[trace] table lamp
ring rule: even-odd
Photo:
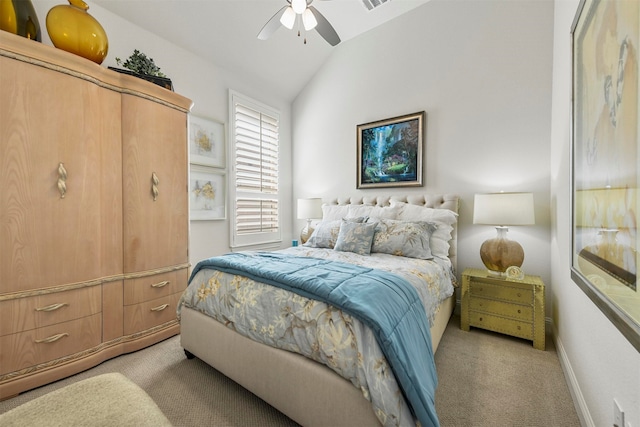
[[[480,255],[484,264],[491,274],[503,275],[509,266],[521,267],[524,259],[524,251],[520,244],[507,238],[508,225],[531,225],[535,224],[533,197],[533,193],[494,193],[490,194],[476,194],[474,200],[474,209],[473,224],[496,225],[497,236],[484,242],[480,249]]]
[[[306,199],[297,199],[297,219],[306,219],[307,223],[301,232],[300,237],[300,241],[303,245],[312,234],[313,230],[311,223],[312,219],[317,219],[322,218],[322,199],[318,198],[310,198]]]

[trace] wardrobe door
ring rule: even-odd
[[[122,94],[123,185],[124,247],[124,273],[159,270],[172,266],[187,265],[188,259],[187,126],[187,113],[160,103],[133,95]]]
[[[94,280],[101,277],[122,274],[122,207],[121,200],[122,182],[120,130],[121,105],[120,94],[80,78],[6,57],[0,57],[3,83],[0,90],[0,294]]]

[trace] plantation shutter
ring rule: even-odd
[[[234,158],[233,178],[235,183],[233,241],[238,246],[271,242],[280,239],[278,183],[279,133],[279,115],[274,111],[240,95],[232,94],[232,102]]]

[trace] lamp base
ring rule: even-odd
[[[509,227],[496,227],[497,233],[497,237],[492,239],[488,239],[481,245],[480,252],[481,259],[491,274],[502,276],[508,267],[513,266],[521,267],[524,260],[524,252],[522,246],[515,241],[507,239],[506,234]]]
[[[301,244],[305,244],[312,234],[314,230],[311,226],[311,220],[307,220],[307,224],[302,230],[300,236],[300,240]]]

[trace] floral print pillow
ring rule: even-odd
[[[376,253],[384,253],[393,255],[427,260],[434,258],[430,246],[430,239],[437,226],[431,222],[410,222],[395,220],[380,220],[376,227],[371,252]]]
[[[334,249],[338,251],[351,252],[361,255],[369,255],[371,251],[372,241],[377,223],[360,223],[343,220]]]

